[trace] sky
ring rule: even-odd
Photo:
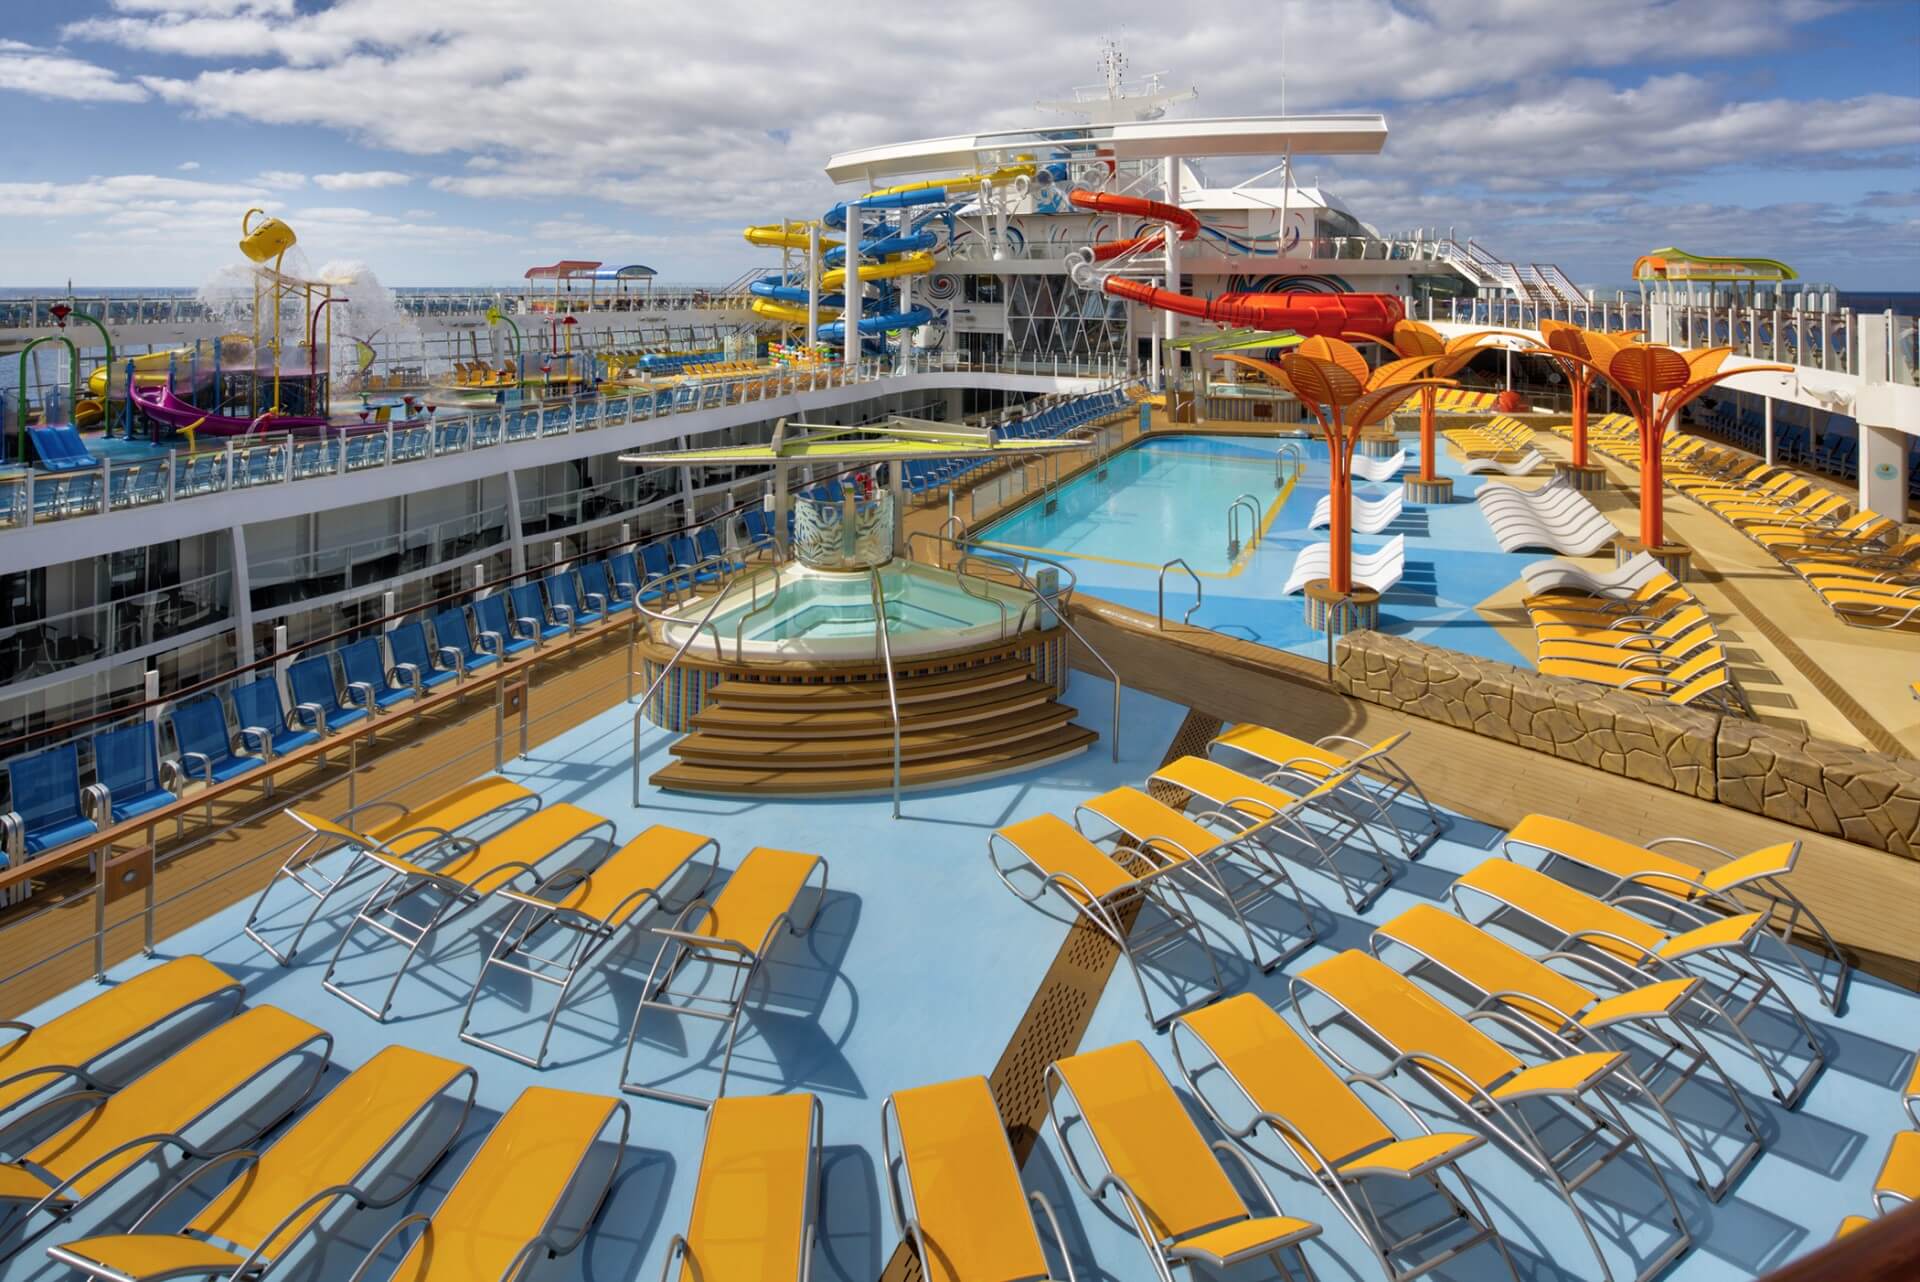
[[[1621,285],[1634,255],[1658,247],[1785,258],[1807,279],[1863,290],[1920,289],[1920,2],[1884,0],[1272,0],[1237,6],[1072,0],[902,0],[882,7],[720,0],[0,0],[0,285],[196,285],[233,262],[242,211],[259,205],[292,222],[312,260],[364,262],[390,285],[495,284],[563,255],[653,265],[670,282],[724,283],[765,259],[739,236],[747,223],[816,215],[838,198],[822,166],[839,149],[1058,120],[1035,105],[1097,79],[1101,40],[1119,41],[1133,68],[1199,91],[1180,115],[1264,115],[1288,112],[1383,111],[1391,131],[1382,155],[1298,166],[1378,230],[1448,229],[1516,262],[1554,262],[1581,284]]]

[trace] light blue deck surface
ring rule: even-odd
[[[1226,436],[1153,436],[1114,457],[1104,481],[1088,471],[1061,488],[1059,508],[1049,517],[1037,502],[988,525],[980,534],[982,541],[1038,550],[1069,562],[1083,591],[1152,615],[1161,564],[1181,556],[1204,578],[1204,600],[1190,622],[1239,638],[1297,653],[1323,654],[1324,635],[1307,630],[1302,597],[1279,594],[1301,548],[1327,539],[1327,531],[1306,528],[1318,500],[1327,493],[1327,446],[1317,439],[1291,442],[1305,453],[1308,467],[1234,577],[1211,577],[1227,569],[1227,507],[1238,494],[1251,493],[1266,519],[1275,500],[1275,439]],[[1455,479],[1455,502],[1443,506],[1407,505],[1399,519],[1380,535],[1355,535],[1355,555],[1375,550],[1396,533],[1406,538],[1406,574],[1381,603],[1381,630],[1490,658],[1525,663],[1509,642],[1480,618],[1473,606],[1518,579],[1520,567],[1548,553],[1501,553],[1472,497],[1484,478],[1465,475],[1443,447],[1438,472]],[[1166,614],[1177,622],[1194,602],[1193,581],[1175,569],[1166,576]],[[1385,485],[1356,481],[1355,498],[1376,500],[1399,488],[1398,479]],[[1417,467],[1417,442],[1405,437],[1410,467]]]
[[[782,947],[770,975],[775,997],[750,1015],[729,1093],[803,1088],[825,1104],[824,1207],[814,1277],[872,1282],[896,1243],[879,1170],[879,1106],[889,1090],[991,1070],[1068,927],[1065,918],[1016,901],[990,873],[983,852],[991,828],[1049,809],[1067,815],[1076,801],[1121,783],[1139,783],[1161,757],[1182,710],[1129,690],[1120,764],[1107,756],[1109,685],[1076,675],[1069,695],[1103,737],[1093,750],[1059,766],[959,790],[908,795],[902,822],[890,821],[886,799],[756,803],[647,794],[642,815],[629,805],[629,717],[617,707],[509,766],[508,774],[617,821],[622,841],[656,821],[715,835],[730,869],[756,844],[823,853],[832,863],[832,881],[813,936]],[[292,968],[280,969],[238,934],[244,904],[163,942],[161,957],[199,951],[247,981],[250,1001],[275,1003],[333,1031],[341,1070],[396,1040],[471,1064],[480,1070],[479,1107],[454,1155],[402,1206],[345,1219],[325,1251],[296,1260],[284,1277],[344,1279],[361,1252],[405,1211],[431,1208],[458,1173],[489,1123],[530,1082],[613,1095],[632,1006],[653,949],[637,940],[580,989],[561,1022],[548,1069],[539,1073],[455,1039],[461,1006],[504,914],[485,910],[450,924],[400,989],[391,1021],[381,1026],[320,989],[320,973],[358,896],[331,905]],[[1845,1017],[1835,1020],[1800,982],[1788,986],[1838,1055],[1798,1113],[1788,1114],[1750,1093],[1770,1147],[1723,1203],[1713,1206],[1670,1165],[1669,1178],[1702,1242],[1666,1276],[1691,1282],[1749,1276],[1825,1240],[1843,1214],[1867,1209],[1869,1184],[1901,1115],[1893,1089],[1920,1024],[1920,997],[1856,976]],[[579,1252],[535,1271],[540,1278],[609,1282],[657,1278],[669,1239],[685,1228],[699,1159],[702,1113],[670,1103],[635,1097],[631,1148],[598,1229]],[[1468,1160],[1528,1279],[1599,1276],[1562,1204],[1506,1157],[1487,1147]],[[1046,1191],[1061,1215],[1081,1279],[1148,1277],[1139,1244],[1071,1187],[1047,1136],[1026,1166],[1028,1186]],[[1376,923],[1414,902],[1438,900],[1451,876],[1487,854],[1496,833],[1462,821],[1365,914]],[[1323,1280],[1380,1276],[1315,1192],[1269,1169],[1269,1179],[1286,1210],[1328,1225],[1309,1255]],[[125,1223],[144,1201],[137,1177],[0,1269],[0,1282],[69,1277],[44,1259],[41,1246]],[[1085,1049],[1138,1037],[1171,1069],[1166,1039],[1147,1031],[1133,987],[1117,972],[1096,1011]],[[1367,925],[1348,915],[1331,880],[1302,868],[1297,874],[1331,946],[1363,946]],[[536,1035],[519,990],[504,987],[481,1001],[479,1025],[528,1047]],[[641,1073],[698,1091],[704,1076],[662,1046],[650,1044],[636,1061]],[[1272,976],[1250,975],[1220,937],[1220,959],[1232,980],[1283,1001],[1286,975],[1325,953],[1319,950]],[[1463,1281],[1497,1276],[1498,1258],[1484,1246],[1434,1276]],[[1682,1115],[1719,1125],[1723,1106],[1703,1089],[1684,1091],[1674,1103]],[[344,964],[349,984],[392,960],[398,949],[390,944]],[[39,1019],[95,993],[88,983],[35,1014]],[[1741,1085],[1757,1092],[1757,1072],[1724,1053]],[[648,737],[648,767],[665,760],[666,734]],[[1602,1217],[1598,1226],[1619,1275],[1625,1262]],[[1269,1277],[1255,1264],[1229,1276]],[[1645,1207],[1628,1186],[1629,1216]],[[1642,1224],[1636,1242],[1659,1236]],[[1605,1176],[1593,1188],[1619,1192]]]

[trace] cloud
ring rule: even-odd
[[[406,185],[412,180],[409,174],[391,170],[369,170],[314,174],[311,179],[315,185],[327,191],[346,191],[385,188]]]
[[[138,102],[148,98],[148,91],[139,85],[123,80],[112,70],[60,52],[47,50],[12,39],[0,39],[0,92],[13,91],[56,100],[84,102]]]
[[[256,176],[255,181],[262,186],[276,190],[293,190],[305,186],[308,180],[307,175],[298,171],[284,170],[264,170]]]
[[[201,168],[200,162],[193,160],[188,160],[182,162],[176,166],[177,170],[182,171],[195,171]]]

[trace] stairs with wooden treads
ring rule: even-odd
[[[893,725],[885,676],[831,683],[778,683],[725,679],[713,688],[688,733],[670,748],[675,760],[652,776],[655,786],[684,791],[786,796],[886,791],[893,783]],[[902,787],[924,787],[1025,769],[1076,754],[1095,741],[1095,733],[1073,723],[1074,709],[1058,702],[1054,687],[1035,679],[1030,663],[1004,659],[937,673],[898,677]]]

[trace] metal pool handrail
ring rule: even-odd
[[[632,729],[633,762],[632,767],[632,804],[636,807],[641,806],[640,789],[640,749],[646,709],[655,693],[701,632],[712,628],[711,621],[719,606],[733,589],[738,579],[730,578],[724,582],[714,596],[705,614],[697,625],[691,628],[670,659],[643,694],[633,716]],[[722,657],[718,632],[713,628],[716,658]],[[638,630],[637,618],[633,627]]]
[[[1242,493],[1231,502],[1227,510],[1228,558],[1238,556],[1242,545],[1239,536],[1238,513],[1243,507],[1249,511],[1249,538],[1257,536],[1260,519],[1259,501],[1250,494]]]
[[[1182,625],[1189,623],[1192,614],[1201,607],[1204,597],[1203,582],[1184,558],[1174,558],[1163,564],[1159,571],[1157,593],[1157,630],[1164,631],[1164,593],[1165,579],[1169,570],[1176,566],[1185,571],[1192,580],[1196,589],[1196,601],[1182,616]]]
[[[1021,569],[1004,560],[997,559],[992,562],[995,568],[1014,575],[1022,586],[1032,594],[1039,611],[1050,611],[1069,632],[1109,675],[1113,685],[1113,713],[1111,737],[1112,759],[1118,763],[1120,743],[1121,682],[1117,671],[1071,622],[1060,608],[1041,591],[1036,583]],[[961,564],[973,554],[972,545],[920,530],[914,537],[927,537],[939,542],[952,543],[961,550]],[[1057,561],[1031,554],[1020,554],[1023,562],[1038,562],[1052,566],[1065,574],[1071,584],[1077,581],[1070,568]],[[1070,599],[1072,587],[1060,594],[1062,600]],[[1020,622],[1024,627],[1025,607]],[[1044,616],[1037,612],[1036,621]]]
[[[901,812],[902,734],[896,679],[890,646],[890,632],[885,613],[885,597],[879,567],[869,567],[870,591],[875,620],[876,643],[886,676],[893,735],[893,789],[892,818],[899,819]]]
[[[760,576],[756,575],[748,581],[753,585],[753,597],[748,610],[744,612],[736,623],[735,634],[735,663],[743,662],[743,631],[746,622],[759,613],[771,608],[777,601],[782,587],[784,563],[776,562],[772,568],[773,587],[764,603],[759,601],[758,584]]]
[[[1276,489],[1283,488],[1289,478],[1287,474],[1287,464],[1291,464],[1292,476],[1297,477],[1304,473],[1305,467],[1304,459],[1296,445],[1289,442],[1281,444],[1276,451],[1275,460],[1276,465],[1275,480]]]

